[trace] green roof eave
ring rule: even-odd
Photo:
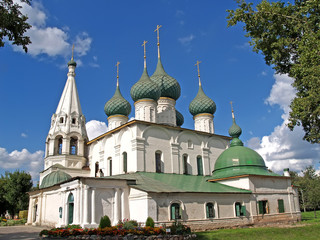
[[[278,177],[281,176],[277,174],[269,171],[267,169],[260,166],[251,166],[246,165],[242,166],[234,166],[222,169],[216,170],[213,173],[213,175],[210,180],[223,179],[233,177],[248,175],[270,176]]]
[[[251,191],[233,187],[225,185],[220,183],[214,182],[209,182],[210,176],[200,176],[188,175],[176,174],[158,173],[140,172],[135,173],[106,177],[104,178],[121,179],[132,180],[136,180],[135,184],[132,184],[131,187],[143,191],[147,192],[162,193],[170,193],[174,192],[187,193],[185,192],[192,193],[190,192],[199,193],[244,193],[248,194],[252,192]]]

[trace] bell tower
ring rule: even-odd
[[[45,170],[54,165],[59,164],[68,169],[82,169],[82,167],[86,165],[87,160],[86,155],[86,143],[88,140],[87,134],[85,126],[86,121],[81,109],[78,93],[75,81],[75,69],[77,65],[73,58],[73,49],[72,52],[72,57],[68,64],[68,77],[56,111],[52,116],[50,129],[46,140],[45,163],[44,168]]]

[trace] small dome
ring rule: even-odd
[[[68,62],[68,66],[72,65],[72,66],[76,67],[77,65],[77,63],[72,59]]]
[[[108,117],[114,115],[122,115],[127,116],[130,114],[131,110],[131,106],[129,102],[122,96],[119,86],[117,86],[116,90],[113,96],[105,105],[104,110],[105,112]]]
[[[181,88],[177,80],[167,74],[164,69],[160,58],[158,58],[158,61],[156,69],[152,76],[150,78],[153,82],[157,83],[160,88],[161,92],[161,97],[168,97],[173,99],[176,100],[180,97],[181,93]]]
[[[131,96],[134,101],[135,102],[142,99],[152,99],[156,101],[160,98],[160,90],[159,86],[152,81],[148,75],[146,68],[145,67],[142,75],[139,81],[135,83],[132,87],[130,92]]]
[[[242,133],[242,129],[237,125],[234,118],[233,119],[233,123],[231,127],[229,128],[229,132],[228,130],[230,136],[234,138],[238,138],[241,134]]]
[[[229,130],[229,134],[233,137],[229,148],[222,152],[216,161],[214,167],[213,175],[214,179],[218,179],[236,176],[247,175],[262,175],[277,176],[279,175],[269,172],[262,157],[255,151],[249,148],[243,146],[243,142],[238,138],[241,134],[242,131],[240,127],[235,123],[235,119],[233,117],[233,124]]]
[[[203,90],[201,84],[199,87],[199,90],[196,96],[192,101],[189,106],[189,112],[194,116],[198,114],[205,113],[214,114],[216,110],[216,106],[215,102],[206,95],[205,94]]]
[[[180,127],[181,126],[182,126],[184,122],[184,118],[182,114],[177,110],[175,110],[176,114],[176,125]]]
[[[44,188],[52,186],[58,183],[59,183],[63,182],[72,178],[70,175],[62,171],[58,170],[50,173],[46,176],[43,179],[41,184],[39,188],[41,189]]]

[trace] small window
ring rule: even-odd
[[[269,209],[268,202],[267,200],[261,200],[263,201],[258,201],[259,210],[259,214],[267,214],[269,213]]]
[[[127,173],[127,153],[125,152],[124,151],[122,155],[123,159],[123,172],[126,173]]]
[[[278,212],[280,213],[284,213],[285,211],[284,207],[284,203],[283,199],[278,199]]]
[[[193,149],[193,144],[191,140],[188,140],[188,147],[189,149]]]
[[[60,123],[63,123],[64,121],[63,117],[60,117]]]
[[[209,218],[214,218],[215,216],[214,207],[213,203],[207,203],[206,206],[206,217]]]
[[[159,151],[158,150],[155,154],[156,167],[156,171],[157,173],[161,173],[162,172],[162,168],[161,166],[162,162],[161,157],[162,153]]]
[[[72,118],[72,124],[76,124],[76,118]]]
[[[98,177],[99,167],[99,162],[96,162],[95,165],[95,177]]]
[[[183,155],[183,174],[188,175],[189,174],[188,171],[188,155],[184,154],[186,155]]]
[[[77,155],[77,139],[75,138],[71,138],[70,143],[70,154],[73,155]]]
[[[112,176],[112,160],[110,157],[109,162],[109,176]]]
[[[179,204],[177,203],[173,203],[170,208],[171,210],[171,220],[181,219],[181,209]]]
[[[242,206],[241,203],[237,202],[235,204],[235,212],[237,217],[244,216],[246,216],[246,208],[243,204]]]
[[[203,175],[203,170],[202,157],[201,156],[197,156],[197,165],[198,175]]]

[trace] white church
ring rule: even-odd
[[[165,224],[169,225],[176,221],[180,221],[196,230],[201,230],[279,221],[297,221],[301,219],[297,189],[291,183],[288,169],[284,170],[283,177],[268,170],[262,157],[254,151],[245,147],[239,137],[242,131],[235,121],[233,113],[229,131],[230,137],[215,134],[213,121],[216,108],[215,102],[204,93],[200,79],[199,64],[198,68],[199,89],[195,98],[190,102],[189,110],[194,120],[194,129],[181,128],[185,117],[174,107],[181,93],[179,82],[165,72],[160,56],[159,29],[158,25],[158,63],[155,71],[150,77],[147,71],[144,41],[144,68],[141,78],[131,88],[131,96],[134,102],[134,120],[127,121],[132,108],[130,103],[121,95],[117,73],[117,85],[114,95],[105,105],[104,111],[108,117],[108,131],[89,142],[85,125],[86,121],[81,108],[75,80],[76,62],[72,58],[68,65],[67,80],[56,111],[52,116],[50,128],[46,141],[44,169],[40,174],[40,189],[29,193],[30,197],[27,224],[58,227],[76,223],[84,227],[97,227],[101,217],[107,215],[115,225],[121,219],[133,219],[143,223],[151,216],[157,225]]]

